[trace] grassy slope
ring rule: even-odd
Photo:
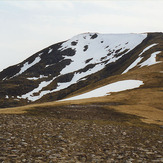
[[[137,115],[145,118],[141,119],[145,122],[151,123],[155,123],[163,125],[163,77],[163,73],[159,73],[162,71],[162,64],[158,64],[149,67],[145,67],[141,69],[137,69],[126,74],[119,76],[115,76],[111,78],[108,79],[108,81],[101,81],[100,84],[102,85],[106,82],[111,83],[119,80],[130,79],[136,79],[144,81],[144,85],[137,89],[116,93],[112,93],[112,94],[113,95],[104,97],[91,99],[83,100],[76,101],[76,103],[88,102],[100,103],[98,102],[107,103],[105,102],[117,103],[117,105],[108,106],[108,108],[113,108],[121,112]],[[98,82],[97,85],[99,85]]]
[[[102,107],[111,111],[112,110],[119,112],[136,115],[142,117],[142,121],[149,123],[153,123],[163,125],[163,73],[163,52],[157,55],[157,60],[162,62],[158,64],[150,66],[146,66],[141,68],[134,68],[126,74],[112,76],[98,82],[89,85],[69,95],[68,97],[84,93],[89,91],[107,84],[122,80],[130,79],[141,80],[144,82],[144,85],[137,89],[115,93],[113,93],[109,96],[102,97],[98,98],[87,99],[71,101],[61,102],[51,102],[39,104],[33,104],[21,107],[11,108],[0,109],[0,113],[15,114],[20,114],[25,113],[32,109],[35,110],[39,108],[58,108],[58,105],[61,109],[66,105],[78,104],[82,105],[84,104],[88,106],[88,108],[90,104],[105,105]],[[125,61],[126,63],[120,66],[120,73],[124,71],[135,59],[145,47],[150,45],[154,43],[160,43],[156,47],[152,48],[146,53],[143,54],[145,59],[147,54],[151,54],[155,51],[162,51],[163,45],[162,35],[158,35],[155,39],[150,39],[145,42],[140,46],[139,50],[135,51],[130,59]],[[96,75],[102,75],[97,73]]]
[[[18,114],[25,113],[29,110],[39,108],[49,108],[47,107],[55,108],[59,106],[61,108],[64,106],[72,104],[84,104],[88,106],[91,104],[103,105],[103,108],[110,110],[115,109],[115,111],[134,115],[140,116],[143,122],[152,123],[163,125],[163,89],[163,72],[162,74],[163,68],[162,63],[160,63],[155,65],[138,69],[133,70],[125,74],[121,75],[114,76],[101,81],[95,84],[82,89],[72,94],[76,94],[76,95],[110,83],[117,81],[128,79],[133,79],[142,80],[144,83],[144,85],[137,89],[125,91],[117,93],[113,93],[109,96],[102,97],[98,98],[87,99],[71,101],[59,102],[52,102],[40,104],[35,104],[22,107],[4,109],[0,109],[0,113]]]

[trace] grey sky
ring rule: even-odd
[[[50,45],[70,38],[78,34],[88,32],[111,33],[132,33],[155,32],[163,32],[163,23],[162,19],[163,13],[163,0],[113,0],[108,0],[91,1],[85,0],[73,1],[69,0],[65,1],[61,0],[55,1],[49,0],[43,1],[45,0],[26,1],[20,0],[18,1],[0,1],[0,67],[0,71],[9,66],[18,63],[22,61],[36,52]]]

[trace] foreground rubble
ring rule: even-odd
[[[17,162],[15,163],[24,162],[32,163],[51,162],[65,162],[90,162],[94,163],[105,162],[124,162],[128,163],[135,162],[163,162],[162,149],[162,145],[163,137],[162,128],[158,126],[149,126],[129,125],[121,123],[112,123],[105,120],[92,120],[70,119],[58,118],[46,115],[45,116],[23,115],[14,115],[0,114],[0,162],[8,163],[9,162]]]

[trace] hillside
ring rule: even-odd
[[[77,94],[100,87],[102,82],[102,86],[123,80],[140,80],[142,83],[140,89],[148,87],[152,88],[157,87],[162,87],[162,71],[161,67],[162,65],[161,61],[163,60],[162,56],[163,42],[163,33],[128,34],[108,34],[86,33],[75,36],[69,40],[52,45],[36,53],[19,64],[12,66],[0,72],[0,107],[8,107],[19,106],[34,103],[39,103],[58,100]],[[144,70],[155,66],[158,65],[158,72],[153,72],[152,76],[148,73],[149,76],[157,77],[150,82],[148,77],[143,76]],[[135,75],[129,76],[130,72],[135,72]],[[154,85],[151,85],[153,81]]]
[[[162,136],[163,123],[163,33],[129,34],[109,34],[87,33],[76,36],[69,40],[49,46],[28,58],[23,62],[8,68],[0,72],[0,152],[0,162],[33,162],[42,163],[49,162],[96,163],[105,162],[112,163],[127,162],[125,163],[140,162],[163,162],[163,153],[162,149],[163,135]]]

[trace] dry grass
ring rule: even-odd
[[[125,74],[121,75],[114,76],[101,81],[93,85],[81,89],[74,93],[70,96],[68,97],[86,92],[104,85],[118,81],[122,80],[131,79],[142,80],[144,83],[144,85],[137,89],[126,91],[121,92],[117,93],[113,93],[109,96],[102,97],[96,98],[85,99],[72,101],[55,102],[51,102],[39,104],[34,104],[21,107],[10,108],[0,109],[0,114],[20,114],[27,113],[27,111],[35,108],[53,106],[53,107],[58,106],[68,105],[75,104],[80,104],[103,103],[118,103],[118,105],[107,106],[110,108],[112,108],[119,112],[121,112],[136,115],[142,117],[142,121],[148,123],[153,123],[161,125],[163,125],[163,73],[159,73],[163,71],[162,67],[162,63],[148,67],[144,67],[140,69],[136,69]]]
[[[121,105],[123,106],[112,107],[114,108],[118,111],[120,112],[136,115],[142,117],[141,120],[146,123],[152,123],[156,124],[163,125],[163,110],[156,109],[156,108],[144,105]]]

